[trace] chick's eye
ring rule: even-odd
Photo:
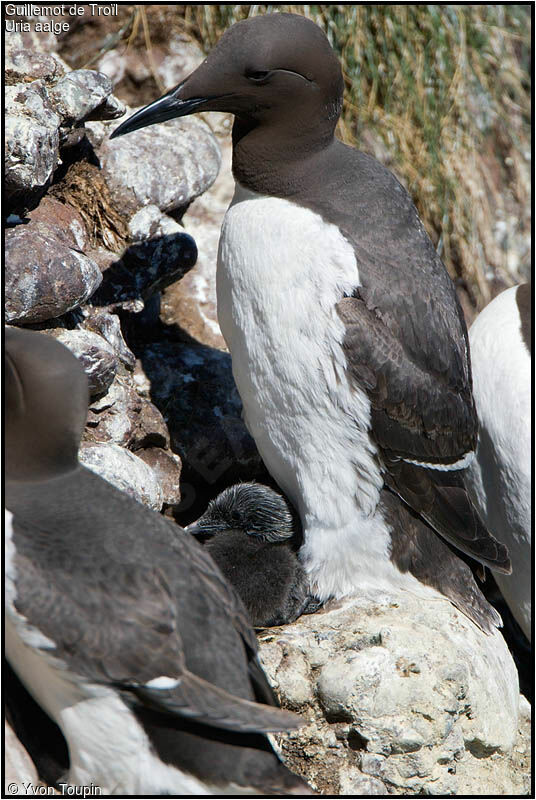
[[[262,71],[248,70],[245,74],[247,79],[253,82],[261,82],[267,79],[270,74],[270,71]]]

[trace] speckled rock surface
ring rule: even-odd
[[[137,455],[153,470],[163,495],[163,503],[167,506],[174,507],[179,505],[181,501],[181,489],[180,485],[181,469],[181,460],[175,453],[155,447],[151,447],[137,451]]]
[[[73,248],[82,252],[87,251],[89,244],[89,239],[85,224],[79,212],[71,206],[61,202],[55,198],[47,195],[41,201],[36,208],[26,214],[25,219],[31,221],[29,230],[33,230],[33,225],[38,224],[40,229],[46,229],[63,240]]]
[[[6,51],[5,60],[5,80],[8,85],[23,80],[27,83],[29,79],[36,80],[41,79],[45,81],[54,83],[64,75],[64,69],[57,59],[50,55],[33,50],[15,47]]]
[[[57,112],[61,118],[63,126],[71,126],[88,118],[99,119],[112,119],[123,115],[125,110],[124,106],[114,98],[107,102],[112,92],[112,84],[109,78],[102,73],[93,70],[81,69],[69,73],[59,80],[49,93],[50,98]]]
[[[203,192],[215,181],[220,165],[220,151],[215,138],[207,125],[200,118],[190,117],[139,130],[115,140],[104,139],[99,150],[104,175],[118,208],[125,216],[129,216],[148,204],[156,204],[161,211],[168,212],[184,207]],[[110,125],[109,132],[113,130],[117,125]]]
[[[151,467],[131,452],[113,443],[91,444],[83,442],[79,454],[79,459],[82,464],[122,491],[140,502],[157,511],[162,508],[163,500],[163,494],[158,481]]]
[[[84,327],[101,335],[112,347],[118,359],[128,371],[132,371],[136,363],[136,358],[125,342],[121,328],[118,316],[105,309],[89,306],[85,306],[82,310],[84,322]]]
[[[61,315],[85,302],[94,292],[102,281],[102,275],[96,263],[70,243],[61,229],[54,228],[46,222],[37,221],[33,224],[19,225],[6,231],[5,246],[5,284],[6,296],[5,305],[6,321],[20,324],[41,322]]]
[[[135,389],[130,377],[117,375],[107,392],[90,403],[84,441],[91,442],[109,442],[134,450],[146,447],[167,447],[169,443],[169,434],[161,413],[150,401],[139,396]]]
[[[105,393],[113,381],[117,372],[118,360],[112,347],[104,338],[93,332],[84,330],[60,330],[51,332],[53,336],[72,351],[79,360],[88,378],[89,391],[91,397]]]
[[[65,74],[60,59],[43,53],[18,47],[12,44],[7,56],[7,83],[5,101],[6,114],[5,133],[6,152],[5,165],[5,187],[9,210],[17,212],[32,207],[46,190],[60,161],[60,145],[67,144],[72,146],[82,139],[84,132],[82,128],[72,129],[87,119],[108,120],[123,115],[125,108],[112,94],[112,83],[106,75],[90,70],[77,70]]]
[[[59,133],[60,117],[55,111],[48,97],[44,81],[37,80],[29,84],[19,83],[5,87],[5,188],[8,207],[17,210],[28,205],[43,193],[58,163],[59,155]]]
[[[477,794],[522,794],[529,775],[526,763],[519,771],[511,768],[518,755],[520,735],[519,692],[516,668],[500,632],[487,637],[453,607],[441,599],[425,603],[404,593],[344,601],[280,629],[261,631],[261,660],[284,705],[302,713],[310,722],[306,728],[279,739],[287,761],[325,794],[382,793],[382,784],[393,794],[470,794],[478,787]]]

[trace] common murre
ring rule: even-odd
[[[301,542],[299,523],[285,499],[267,486],[254,483],[241,483],[228,487],[209,503],[208,508],[197,521],[186,527],[187,531],[205,541],[204,545],[224,575],[240,596],[255,627],[275,626],[292,622],[304,613],[318,610],[319,604],[311,597],[308,578],[297,557],[297,551]]]
[[[510,566],[506,548],[488,533],[469,503],[461,474],[475,453],[477,422],[473,400],[467,331],[453,284],[423,227],[409,195],[389,171],[372,158],[338,141],[333,135],[342,106],[343,82],[340,64],[321,29],[302,16],[279,14],[250,18],[231,27],[199,68],[179,85],[117,127],[111,137],[198,111],[220,110],[233,113],[233,171],[237,189],[222,226],[217,277],[219,323],[232,355],[234,376],[244,405],[244,417],[268,470],[299,511],[305,535],[300,555],[319,599],[396,587],[427,594],[416,570],[405,564],[379,498],[384,484],[447,541],[481,563],[508,574]],[[428,587],[439,590],[435,565],[428,565]],[[492,610],[479,624],[488,631],[499,622]]]
[[[532,575],[531,534],[532,514],[531,405],[532,289],[529,283],[504,290],[486,306],[473,323],[469,332],[471,349],[475,399],[480,425],[475,459],[465,473],[464,481],[475,506],[488,528],[508,546],[513,568],[511,576],[495,572],[494,577],[513,615],[530,642],[532,625]]]
[[[179,527],[122,493],[78,463],[77,453],[88,407],[87,380],[76,358],[61,344],[45,334],[10,328],[5,332],[6,452],[6,568],[5,640],[7,660],[37,701],[58,724],[68,744],[70,765],[67,782],[75,786],[99,786],[102,794],[265,794],[311,794],[310,788],[279,761],[264,732],[296,727],[299,718],[274,706],[275,699],[256,657],[256,640],[241,602],[204,549]]]

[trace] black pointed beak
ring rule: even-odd
[[[203,527],[196,522],[195,522],[186,526],[184,529],[186,532],[194,536],[206,535],[207,531]]]
[[[112,132],[109,139],[112,139],[148,126],[176,118],[188,115],[196,111],[205,110],[210,110],[213,101],[221,98],[197,97],[182,100],[179,95],[186,81],[182,83],[161,97],[135,113]]]

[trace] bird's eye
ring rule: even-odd
[[[271,73],[268,71],[262,71],[248,70],[245,74],[246,78],[251,81],[259,83],[267,79]]]

